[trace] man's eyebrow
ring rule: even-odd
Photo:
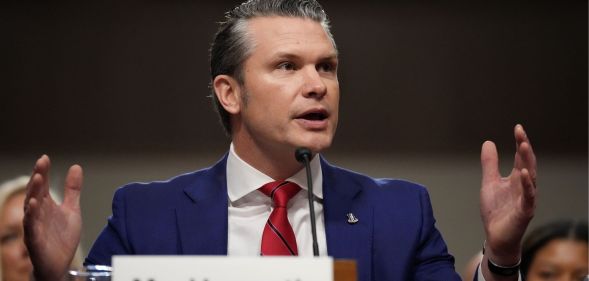
[[[278,52],[271,55],[271,56],[276,58],[280,58],[295,59],[301,57],[293,53],[289,52]]]
[[[321,60],[338,60],[338,54],[339,53],[335,52],[331,54],[321,58]]]
[[[282,58],[289,59],[298,59],[302,57],[292,52],[278,52],[276,53],[271,55],[272,57],[282,59]],[[332,60],[338,60],[338,54],[337,52],[333,52],[333,53],[322,56],[318,59],[321,61]]]

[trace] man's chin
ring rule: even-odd
[[[314,139],[310,140],[299,142],[296,148],[303,147],[308,149],[312,151],[313,153],[314,154],[319,153],[326,150],[330,147],[332,142],[331,139]]]

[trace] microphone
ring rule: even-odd
[[[313,246],[313,253],[315,257],[319,256],[318,244],[317,243],[316,222],[313,199],[314,199],[312,180],[312,177],[310,167],[310,161],[312,154],[310,150],[304,147],[300,147],[295,150],[295,157],[297,161],[304,164],[306,169],[307,180],[308,186],[308,200],[310,213],[311,225],[312,236]]]

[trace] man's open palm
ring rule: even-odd
[[[30,180],[27,186],[27,195],[25,201],[25,216],[23,221],[25,234],[25,240],[34,268],[34,274],[37,281],[61,280],[65,274],[72,260],[80,240],[82,221],[79,201],[83,178],[82,168],[77,165],[71,166],[66,177],[64,191],[64,199],[61,205],[56,203],[49,193],[49,179],[50,161],[48,156],[44,155],[36,163]]]

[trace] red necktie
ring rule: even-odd
[[[293,183],[284,181],[275,181],[264,185],[259,190],[271,198],[274,203],[274,208],[264,228],[261,246],[261,256],[272,255],[298,255],[296,240],[294,232],[288,220],[287,213],[287,205],[289,200],[300,190],[299,186]]]

